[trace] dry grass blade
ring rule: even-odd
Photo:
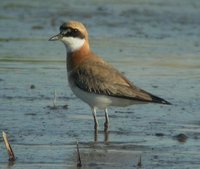
[[[2,133],[4,142],[9,156],[9,161],[15,161],[16,159],[13,151],[8,139],[7,134],[3,131]]]

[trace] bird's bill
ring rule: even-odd
[[[53,36],[48,40],[50,41],[54,41],[61,40],[63,36],[60,34],[58,34]]]

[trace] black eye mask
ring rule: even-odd
[[[62,25],[60,28],[60,34],[62,34],[64,38],[65,37],[71,37],[83,39],[86,37],[77,29],[74,29],[70,27],[67,27]]]

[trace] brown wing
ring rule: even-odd
[[[109,96],[135,100],[139,101],[148,102],[152,102],[165,104],[169,104],[168,102],[143,90],[133,85],[125,76],[105,62],[96,62],[92,60],[86,60],[83,64],[72,71],[72,72],[71,76],[73,76],[74,81],[77,86],[85,91],[92,93],[99,94],[107,95]]]

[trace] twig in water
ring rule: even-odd
[[[80,154],[78,140],[77,142],[77,167],[82,167],[81,157]]]
[[[137,166],[140,167],[142,166],[142,159],[140,154],[139,162],[138,160]]]
[[[7,134],[3,131],[2,134],[5,145],[9,156],[9,161],[13,161],[12,162],[16,160],[14,153],[10,144],[8,140]]]

